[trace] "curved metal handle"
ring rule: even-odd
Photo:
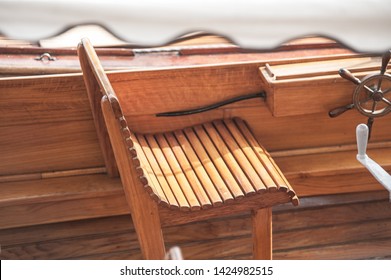
[[[54,61],[57,59],[49,54],[51,53],[46,53],[48,52],[44,53],[41,55],[35,58],[35,60],[40,61]]]
[[[357,126],[356,130],[357,146],[358,150],[357,159],[373,176],[389,193],[390,199],[391,203],[391,176],[377,163],[369,157],[366,153],[368,137],[368,132],[369,130],[366,124],[361,124]]]

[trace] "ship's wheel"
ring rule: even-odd
[[[368,117],[369,136],[370,138],[373,123],[375,118],[384,116],[391,112],[391,74],[386,73],[388,64],[391,57],[391,49],[383,55],[380,73],[367,75],[361,80],[356,77],[348,70],[343,68],[339,70],[340,76],[352,82],[356,85],[353,95],[353,103],[340,107],[334,109],[329,112],[330,117],[336,117],[350,109],[355,108],[363,115]]]

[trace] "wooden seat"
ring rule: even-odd
[[[296,206],[299,199],[271,157],[258,142],[244,121],[238,118],[213,121],[194,126],[168,132],[149,134],[132,132],[127,124],[132,120],[125,118],[122,107],[131,105],[121,104],[93,48],[87,39],[83,39],[78,48],[79,57],[81,64],[96,128],[109,175],[115,176],[117,165],[125,193],[131,212],[143,255],[147,259],[164,259],[165,247],[161,226],[181,224],[248,211],[253,212],[253,254],[256,259],[271,259],[271,206],[291,201]],[[127,92],[117,94],[131,94],[131,85]]]

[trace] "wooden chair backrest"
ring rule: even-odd
[[[109,80],[105,72],[93,47],[88,39],[83,39],[82,43],[78,47],[78,52],[79,58],[83,72],[83,76],[87,91],[95,126],[108,174],[113,177],[118,176],[118,170],[109,137],[103,117],[101,107],[101,101],[104,96],[108,99],[114,111],[115,115],[118,119],[123,116],[122,110]]]

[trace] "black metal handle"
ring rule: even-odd
[[[344,78],[352,82],[357,85],[360,85],[361,83],[360,79],[356,78],[349,70],[342,68],[339,71],[339,75],[343,78]]]
[[[383,55],[382,60],[382,65],[380,73],[383,75],[386,72],[388,64],[391,58],[391,50],[389,50]]]
[[[177,111],[165,112],[156,114],[157,117],[168,117],[181,116],[195,114],[205,112],[211,110],[230,104],[240,101],[249,99],[258,98],[266,99],[266,95],[265,92],[259,92],[261,93],[250,94],[242,96],[236,97],[207,106],[193,109]]]
[[[352,103],[350,104],[336,108],[330,111],[329,112],[329,116],[333,118],[337,117],[343,113],[353,108],[354,108],[354,104]]]

